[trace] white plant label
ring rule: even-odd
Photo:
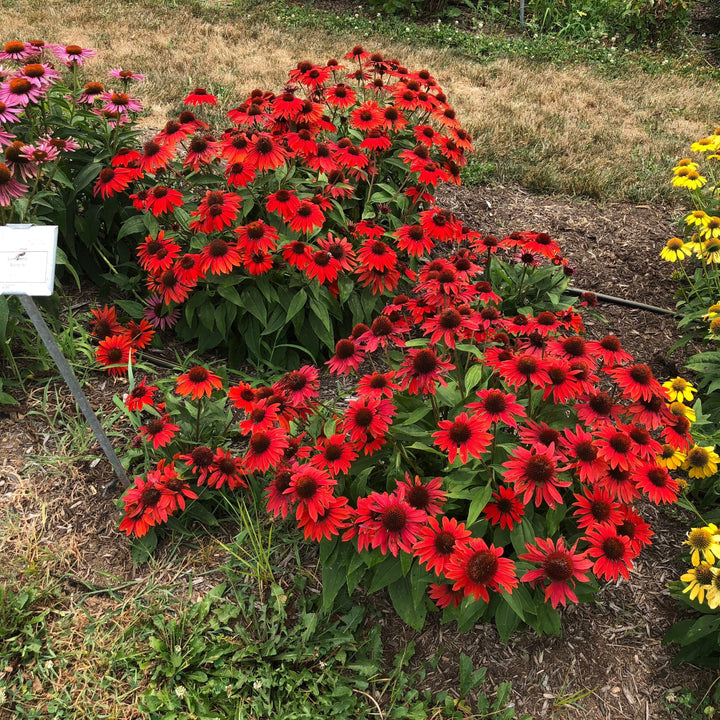
[[[17,225],[0,226],[0,295],[24,294],[31,296],[49,296],[53,294],[58,231],[57,226]]]

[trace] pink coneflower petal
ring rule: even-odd
[[[9,206],[12,200],[23,196],[29,190],[26,186],[19,182],[13,177],[11,172],[7,165],[0,163],[0,206]]]

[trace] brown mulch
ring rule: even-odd
[[[684,614],[665,587],[685,569],[677,557],[690,520],[668,510],[647,505],[641,510],[656,532],[653,545],[641,555],[628,580],[603,586],[595,603],[569,607],[562,612],[563,637],[537,637],[531,632],[518,632],[503,646],[493,626],[482,623],[461,636],[453,625],[441,625],[437,614],[431,616],[422,634],[408,628],[378,599],[382,612],[386,650],[389,658],[411,640],[416,642],[416,667],[443,651],[436,670],[428,673],[422,686],[438,690],[456,687],[458,662],[461,651],[489,670],[486,690],[504,681],[512,681],[511,700],[518,711],[538,719],[583,717],[589,720],[669,718],[662,699],[666,691],[690,686],[700,698],[717,674],[705,670],[671,666],[674,649],[661,645],[661,637]],[[658,258],[661,247],[674,232],[681,208],[595,202],[532,194],[520,188],[496,186],[444,189],[438,203],[458,214],[468,225],[484,233],[501,235],[520,229],[546,231],[556,238],[576,271],[572,285],[672,310],[675,303],[671,269]],[[115,529],[118,517],[113,498],[102,497],[102,488],[113,476],[106,463],[80,463],[75,477],[55,474],[31,461],[34,455],[53,453],[53,433],[47,419],[27,412],[40,401],[37,394],[18,410],[8,409],[0,417],[0,510],[15,514],[26,527],[36,525],[46,544],[66,554],[68,576],[96,584],[111,583],[107,574],[118,580],[134,579],[139,572],[129,560],[129,542]],[[614,332],[638,360],[649,363],[660,378],[673,377],[683,362],[666,355],[677,335],[672,317],[610,305],[598,307],[606,322],[587,318],[588,333],[596,337]],[[88,393],[93,402],[106,407],[111,394],[123,391],[122,380],[115,384],[104,378],[89,382]],[[74,413],[70,398],[64,397],[63,412]],[[38,502],[46,504],[47,514],[39,518]],[[587,696],[570,703],[575,692]]]

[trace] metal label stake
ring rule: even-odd
[[[0,294],[16,295],[36,329],[43,343],[50,354],[103,451],[123,487],[128,487],[130,483],[124,469],[74,373],[39,311],[31,295],[46,296],[52,295],[54,288],[54,275],[57,244],[57,226],[8,225],[0,227]]]

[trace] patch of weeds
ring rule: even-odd
[[[369,712],[365,693],[370,685],[370,678],[378,672],[377,663],[363,650],[369,645],[366,638],[354,639],[364,612],[359,607],[340,617],[320,617],[301,593],[301,587],[288,591],[276,584],[271,585],[266,598],[259,597],[242,586],[236,586],[226,595],[227,585],[215,586],[202,600],[172,617],[159,613],[152,617],[153,630],[147,645],[132,660],[145,674],[147,689],[140,700],[140,708],[152,717],[166,719],[192,716],[300,718],[367,717]]]
[[[497,168],[497,164],[493,162],[485,162],[471,159],[466,166],[461,169],[461,178],[463,185],[472,187],[486,184],[492,181],[495,175]]]
[[[667,716],[673,720],[703,720],[720,717],[720,686],[717,679],[700,699],[690,690],[685,688],[675,691],[667,692],[663,698]]]

